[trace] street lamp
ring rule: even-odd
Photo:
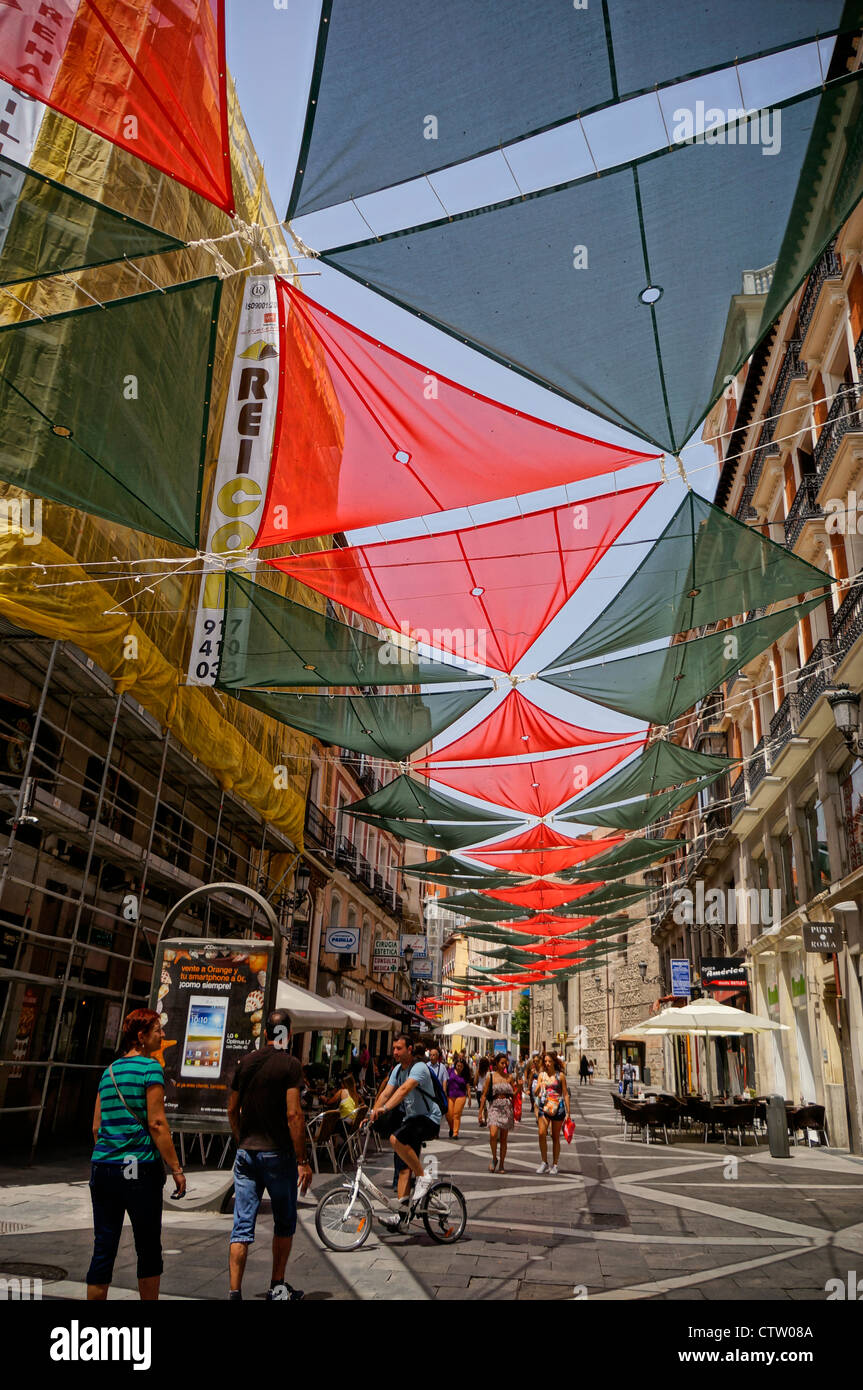
[[[860,710],[861,696],[845,684],[828,687],[825,693],[832,712],[835,724],[849,749],[858,757],[863,756],[863,740],[860,733]]]

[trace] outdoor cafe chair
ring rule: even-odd
[[[337,1109],[323,1111],[306,1124],[307,1137],[311,1153],[312,1161],[315,1172],[319,1173],[318,1151],[324,1149],[329,1156],[333,1172],[338,1172],[338,1167],[335,1149],[335,1135],[339,1133],[341,1122]]]
[[[812,1142],[809,1130],[815,1130],[818,1134],[820,1141],[824,1147],[829,1147],[826,1126],[825,1107],[817,1104],[809,1104],[787,1110],[787,1115],[789,1131],[796,1146],[798,1133],[802,1132],[806,1134],[807,1143],[811,1148]]]
[[[756,1146],[758,1142],[755,1126],[756,1112],[756,1105],[754,1101],[728,1104],[712,1107],[715,1112],[716,1121],[723,1130],[724,1135],[736,1131],[738,1138],[738,1144],[742,1147],[742,1135],[744,1130],[751,1130]]]

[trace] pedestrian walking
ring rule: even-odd
[[[538,1075],[537,1106],[538,1137],[542,1161],[536,1171],[540,1174],[549,1173],[558,1174],[561,1132],[564,1121],[570,1117],[570,1101],[564,1068],[555,1053],[549,1052],[543,1056],[541,1069]],[[552,1133],[552,1165],[548,1165],[547,1138],[549,1127]]]
[[[593,1083],[597,1063],[595,1058],[589,1061],[588,1072],[589,1084]]]
[[[464,1060],[457,1056],[448,1074],[448,1085],[447,1089],[449,1138],[458,1139],[462,1112],[468,1099],[471,1088],[471,1080],[469,1068]]]
[[[440,1050],[433,1045],[429,1053],[428,1064],[439,1080],[445,1095],[446,1095],[449,1081],[449,1069],[446,1063],[442,1059]]]
[[[540,1070],[541,1060],[538,1053],[534,1053],[530,1060],[526,1075],[526,1088],[532,1112],[536,1114],[536,1097],[538,1082],[537,1078]]]
[[[625,1098],[627,1094],[634,1095],[634,1084],[636,1075],[636,1071],[635,1067],[629,1059],[625,1059],[621,1068],[622,1094]]]
[[[367,1043],[363,1043],[358,1059],[359,1063],[359,1076],[358,1078],[360,1086],[365,1086],[368,1070],[371,1060],[371,1055]]]
[[[478,1123],[482,1128],[487,1124],[482,1103],[482,1099],[490,1067],[490,1061],[487,1056],[483,1056],[478,1059],[474,1087],[476,1091],[478,1104]]]
[[[230,1300],[242,1300],[242,1283],[249,1246],[254,1242],[256,1221],[264,1192],[270,1196],[274,1226],[271,1282],[267,1301],[297,1301],[304,1295],[285,1281],[285,1272],[296,1227],[298,1188],[304,1194],[311,1185],[312,1171],[305,1157],[305,1122],[300,1104],[301,1064],[288,1050],[291,1032],[290,1014],[278,1008],[268,1016],[265,1027],[266,1045],[242,1058],[234,1075],[228,1102],[228,1118],[237,1147],[234,1169],[235,1207],[229,1254]]]
[[[487,1074],[480,1104],[480,1113],[485,1112],[488,1127],[492,1159],[489,1165],[489,1173],[498,1170],[498,1142],[500,1146],[499,1172],[504,1173],[508,1134],[514,1124],[514,1088],[507,1071],[506,1056],[500,1053],[495,1059],[493,1067]]]
[[[588,1084],[588,1079],[590,1071],[590,1064],[586,1055],[582,1053],[579,1065],[579,1084],[584,1085]]]
[[[90,1189],[94,1227],[94,1247],[86,1279],[88,1301],[106,1300],[126,1214],[130,1217],[136,1251],[138,1288],[141,1301],[157,1301],[163,1264],[161,1247],[162,1195],[166,1163],[171,1171],[177,1193],[181,1198],[186,1190],[186,1180],[174,1148],[164,1109],[164,1072],[155,1055],[163,1045],[163,1032],[159,1014],[149,1009],[136,1009],[125,1018],[121,1036],[121,1056],[104,1071],[100,1079],[92,1124],[94,1147],[91,1159]]]

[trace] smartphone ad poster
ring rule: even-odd
[[[150,1006],[160,1013],[164,1034],[163,1047],[157,1057],[165,1071],[165,1112],[172,1129],[227,1130],[227,1101],[232,1078],[240,1058],[258,1044],[268,1003],[274,956],[272,944],[265,941],[219,941],[197,938],[190,940],[165,940],[158,946]]]

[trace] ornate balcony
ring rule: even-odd
[[[733,783],[730,790],[731,812],[732,821],[745,805],[746,799],[746,794],[745,777],[742,770]]]
[[[309,836],[323,852],[332,857],[335,845],[335,825],[314,803],[308,802],[306,807],[305,822],[305,828]]]
[[[838,389],[816,443],[813,456],[817,472],[818,486],[822,485],[844,436],[851,431],[863,430],[863,416],[857,406],[860,387],[856,384],[842,384]]]
[[[782,409],[792,381],[796,379],[805,379],[808,375],[808,365],[799,358],[801,341],[798,337],[788,342],[774,389],[770,397],[767,414],[771,417],[777,416]]]
[[[797,682],[797,698],[799,718],[803,720],[831,681],[833,664],[833,649],[830,639],[821,639],[813,649],[807,661],[801,669]]]
[[[835,237],[825,249],[809,276],[801,301],[798,317],[798,329],[801,339],[805,336],[822,288],[827,279],[842,279],[842,267],[835,250]]]
[[[753,750],[748,761],[746,771],[747,796],[751,797],[767,773],[765,746],[765,741],[763,737]]]
[[[834,615],[832,624],[833,640],[833,647],[837,660],[842,660],[863,631],[863,583],[857,583],[850,589]]]
[[[807,520],[823,518],[824,514],[817,500],[819,481],[817,477],[810,475],[803,478],[790,507],[784,525],[786,546],[792,550],[799,538]]]

